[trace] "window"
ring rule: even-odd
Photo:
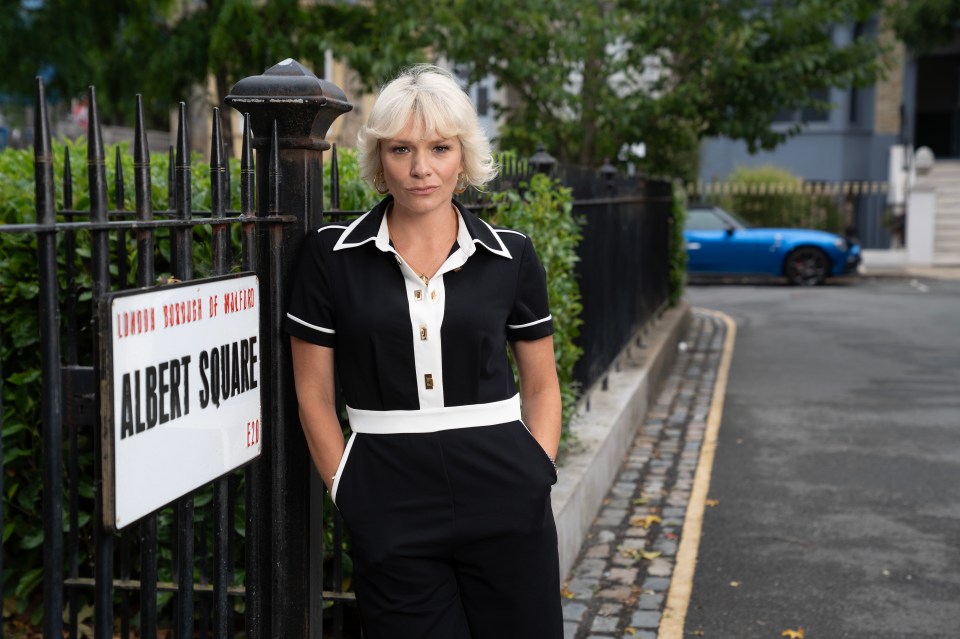
[[[710,209],[690,209],[687,211],[686,228],[689,230],[724,230],[727,225],[723,219],[714,211]]]
[[[479,116],[483,117],[488,115],[489,107],[489,92],[488,87],[480,85],[482,86],[478,86],[476,103]]]
[[[806,123],[817,122],[827,122],[829,119],[830,110],[807,106],[802,109],[782,109],[776,112],[773,117],[772,122],[777,123],[786,123],[790,124],[798,122]],[[813,99],[821,102],[828,103],[830,96],[830,88],[822,88],[809,91],[808,96]]]
[[[801,121],[805,123],[812,122],[826,122],[829,118],[829,110],[825,110],[815,107],[805,107],[801,112]],[[822,89],[814,89],[809,92],[809,97],[820,102],[829,102],[829,89],[824,88]]]

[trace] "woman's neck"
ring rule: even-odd
[[[403,211],[393,207],[387,212],[387,222],[390,236],[395,245],[399,244],[405,247],[416,246],[417,247],[443,245],[447,251],[456,237],[458,228],[458,218],[456,210],[451,203],[451,207],[428,213],[412,213]]]
[[[452,204],[449,209],[423,214],[408,214],[392,209],[388,212],[387,222],[390,238],[394,248],[414,271],[426,282],[434,275],[446,259],[457,237],[459,222],[457,213]]]

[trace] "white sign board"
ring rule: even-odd
[[[103,305],[101,318],[102,368],[101,390],[107,410],[103,411],[105,525],[120,529],[259,456],[261,449],[260,299],[256,275],[242,274],[112,294]]]

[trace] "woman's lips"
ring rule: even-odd
[[[434,186],[430,186],[428,187],[422,187],[408,188],[407,191],[415,195],[428,195],[434,192],[438,187]]]

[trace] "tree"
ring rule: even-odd
[[[43,75],[49,96],[55,101],[82,96],[89,85],[95,85],[102,121],[108,124],[132,124],[135,93],[143,93],[148,125],[166,128],[170,108],[188,96],[194,86],[206,86],[210,77],[214,78],[214,103],[219,104],[237,79],[258,73],[289,56],[322,69],[324,49],[312,30],[316,21],[307,19],[310,9],[297,0],[205,0],[193,3],[182,0],[131,0],[103,3],[92,0],[3,0],[0,22],[0,56],[6,72],[0,78],[0,94],[16,102],[31,103],[35,76]]]
[[[887,9],[898,37],[911,49],[918,53],[926,53],[951,42],[957,36],[957,27],[960,22],[960,0],[896,0],[889,3]]]
[[[880,7],[883,0],[725,0],[601,0],[592,4],[570,0],[492,0],[480,3],[463,0],[439,0],[430,4],[377,1],[369,5],[371,23],[381,38],[431,47],[432,54],[467,64],[474,81],[490,73],[515,98],[505,109],[501,146],[531,153],[539,141],[561,159],[594,165],[619,155],[632,144],[644,142],[650,154],[645,163],[649,170],[668,174],[688,173],[700,138],[721,135],[745,141],[752,150],[773,148],[800,129],[774,130],[770,126],[778,110],[828,106],[814,96],[823,88],[870,85],[883,73],[882,49],[876,41],[865,37],[843,47],[834,44],[831,26],[870,18]],[[333,49],[352,63],[351,52]]]
[[[153,49],[155,33],[150,27],[158,15],[169,9],[172,1],[102,3],[91,0],[44,0],[40,1],[2,0],[0,11],[0,61],[5,71],[0,77],[0,92],[10,100],[26,104],[31,103],[35,89],[34,78],[39,75],[44,77],[48,95],[55,100],[82,96],[90,84],[98,88],[98,102],[108,123],[122,120],[124,111],[132,111],[133,93],[144,90],[149,82],[141,63],[150,57],[144,53]],[[130,103],[129,108],[122,105],[124,100]]]
[[[407,63],[441,57],[465,65],[474,81],[491,74],[512,98],[504,107],[500,146],[531,154],[540,142],[562,160],[597,166],[604,158],[629,157],[632,145],[643,142],[649,153],[642,166],[653,173],[690,175],[700,138],[722,135],[745,141],[752,150],[772,148],[800,129],[776,130],[770,126],[778,110],[828,106],[815,97],[828,87],[869,86],[883,72],[882,46],[868,36],[840,47],[831,40],[832,26],[867,19],[879,10],[884,0],[486,0],[436,0],[427,4],[387,0],[304,2],[300,0],[131,0],[94,7],[93,0],[2,1],[13,7],[0,25],[0,51],[12,72],[0,78],[0,93],[30,96],[32,74],[45,69],[52,72],[52,88],[65,97],[79,94],[88,83],[97,83],[105,121],[129,121],[133,91],[143,91],[155,123],[164,121],[169,107],[212,75],[218,104],[236,81],[292,56],[319,70],[327,50],[348,63],[372,89]],[[921,0],[924,4],[957,0]]]

